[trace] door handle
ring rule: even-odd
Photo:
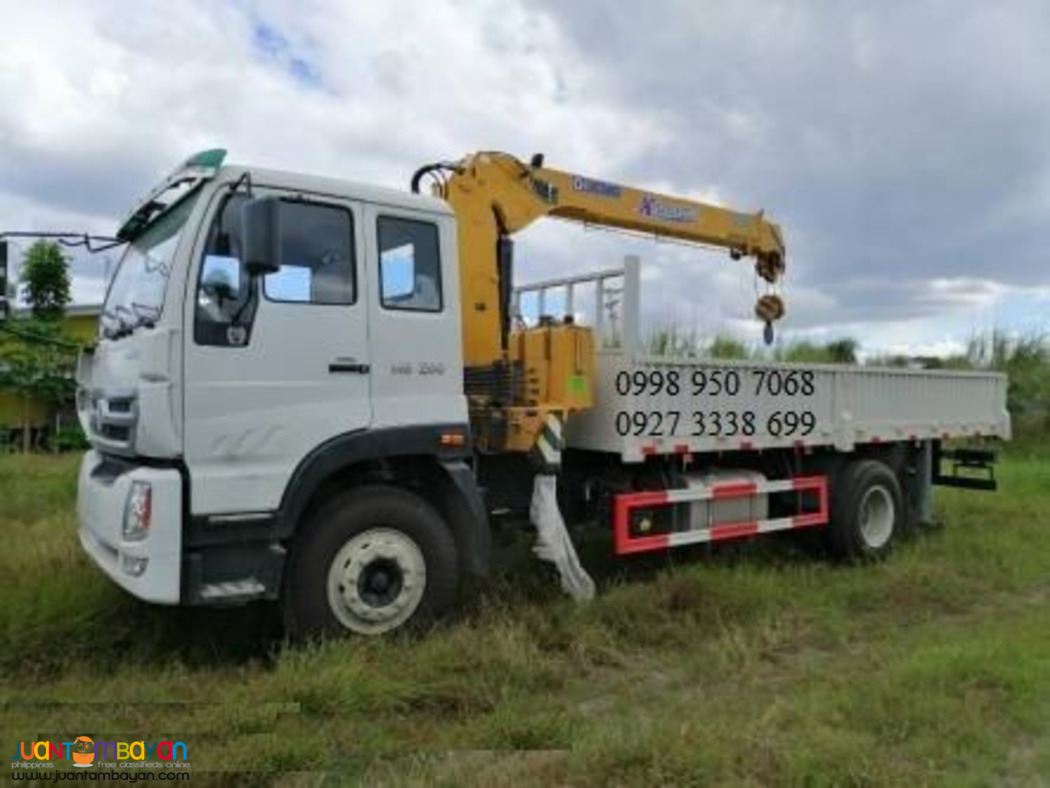
[[[366,374],[370,373],[370,365],[363,363],[337,361],[329,364],[328,369],[329,373],[343,373]]]

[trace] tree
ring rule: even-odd
[[[66,306],[71,302],[71,284],[68,261],[60,246],[56,243],[40,240],[31,245],[25,255],[20,273],[24,298],[30,306],[34,318],[54,321],[62,319]]]
[[[859,345],[856,339],[848,338],[844,338],[827,342],[826,350],[832,363],[847,364],[857,364],[857,352]]]
[[[23,294],[32,311],[32,317],[5,321],[3,339],[0,343],[0,387],[15,391],[22,403],[22,436],[23,450],[28,452],[31,442],[31,426],[35,408],[45,407],[50,411],[68,401],[74,392],[75,345],[67,334],[63,319],[66,307],[71,299],[71,284],[67,259],[57,243],[38,240],[26,252],[20,272]]]

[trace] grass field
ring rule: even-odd
[[[940,527],[910,540],[886,564],[859,568],[835,567],[794,548],[791,542],[754,543],[625,565],[604,558],[605,544],[588,544],[584,559],[600,579],[600,599],[580,608],[561,598],[545,568],[528,561],[524,544],[509,545],[509,570],[460,619],[421,638],[340,642],[306,650],[282,647],[272,609],[262,606],[223,611],[164,609],[138,603],[114,587],[81,558],[74,531],[75,458],[0,457],[0,589],[2,746],[12,750],[17,741],[85,734],[186,740],[195,782],[318,784],[323,773],[338,783],[456,785],[923,785],[1050,785],[1050,455],[1014,447],[1000,465],[1001,490],[995,494],[938,491]]]

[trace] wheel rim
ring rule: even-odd
[[[895,504],[892,495],[888,489],[882,486],[873,486],[867,490],[863,497],[859,508],[860,528],[861,535],[867,547],[874,549],[882,548],[890,539],[894,530],[895,518]]]
[[[353,537],[338,551],[330,566],[327,581],[328,600],[332,612],[344,627],[358,633],[374,635],[392,630],[404,623],[415,611],[422,600],[426,585],[426,564],[421,550],[411,538],[401,532],[385,528],[373,528]]]

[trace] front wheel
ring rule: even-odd
[[[409,491],[383,486],[369,486],[349,490],[321,509],[293,544],[285,581],[284,614],[286,629],[296,639],[348,633],[373,636],[428,622],[448,611],[455,602],[458,579],[456,546],[443,520],[427,502]]]
[[[859,460],[849,464],[835,480],[832,495],[831,515],[828,532],[829,546],[836,557],[848,560],[878,560],[887,556],[904,521],[903,499],[897,477],[886,464],[873,460]]]

